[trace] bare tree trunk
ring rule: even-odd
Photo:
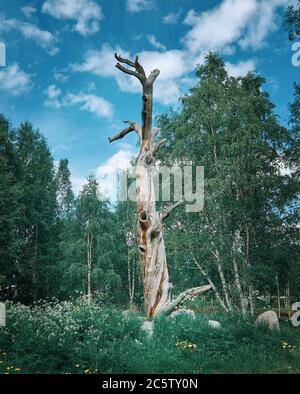
[[[133,259],[132,266],[132,279],[131,294],[130,303],[130,307],[131,311],[133,309],[133,305],[135,292],[135,264]]]
[[[253,295],[253,289],[252,284],[250,284],[249,289],[249,298],[250,312],[253,317],[255,313],[255,303]]]
[[[194,263],[201,273],[205,278],[208,282],[210,284],[211,288],[215,294],[216,297],[224,311],[228,312],[228,308],[226,306],[219,293],[217,288],[213,282],[203,268],[199,263],[195,257],[193,252],[190,246],[189,247],[190,253]]]
[[[88,291],[87,295],[88,303],[91,304],[92,302],[92,286],[91,282],[92,264],[92,234],[89,230],[87,237],[87,253],[88,271]]]
[[[244,296],[243,290],[241,284],[239,272],[238,267],[235,256],[233,259],[233,265],[235,282],[238,294],[240,301],[241,308],[243,316],[246,316],[247,312],[246,305],[247,304],[246,300]]]
[[[287,295],[287,299],[288,313],[289,321],[291,318],[291,302],[290,287],[290,283],[288,280]]]
[[[246,316],[248,312],[248,307],[249,305],[251,310],[253,307],[252,288],[250,284],[249,291],[249,298],[246,297],[246,284],[241,280],[237,260],[237,256],[242,253],[242,242],[240,232],[236,231],[234,235],[233,246],[233,251],[234,255],[232,261],[233,263],[234,277],[237,290],[240,301],[241,309],[243,315]],[[247,258],[246,256],[246,267],[247,265]],[[243,290],[242,282],[244,286]],[[253,312],[254,315],[254,309]]]
[[[85,270],[85,258],[82,264],[81,274],[82,290],[82,294],[85,294],[86,293],[85,284],[86,286]]]
[[[134,261],[133,259],[131,264],[130,249],[128,246],[128,277],[129,297],[129,309],[131,310],[133,309],[133,305],[135,290],[135,268]]]
[[[246,240],[246,264],[247,268],[249,268],[251,264],[250,259],[250,231],[249,226],[246,222],[245,226]],[[253,293],[252,279],[250,276],[249,293],[249,300],[250,312],[253,317],[255,312],[254,309],[255,309]]]
[[[271,304],[271,295],[269,290],[268,289],[265,295],[266,306],[270,308]]]
[[[213,152],[213,159],[216,163],[217,158],[217,154],[216,139],[216,134],[214,129],[211,125],[211,134],[212,138]]]
[[[128,279],[129,295],[129,308],[131,311],[131,301],[132,297],[131,290],[132,290],[131,285],[131,278],[130,261],[130,251],[128,246],[127,251],[127,261]]]
[[[33,255],[32,274],[32,291],[33,299],[36,300],[37,300],[38,296],[38,290],[37,292],[38,282],[37,263],[37,237],[38,237],[37,233],[38,231],[36,226],[34,226],[34,238]]]
[[[279,283],[278,274],[276,274],[276,280],[277,296],[277,300],[278,312],[278,316],[281,317],[281,305],[280,294],[280,290]]]
[[[216,260],[217,269],[218,271],[222,286],[224,294],[226,304],[229,311],[231,308],[231,304],[228,290],[224,273],[222,268],[220,256],[218,249],[212,251],[212,253]]]
[[[153,177],[153,167],[156,153],[165,140],[158,141],[154,141],[155,133],[152,129],[153,85],[160,72],[156,69],[147,77],[143,68],[136,57],[134,62],[123,58],[115,54],[117,61],[116,67],[123,72],[135,76],[140,82],[143,90],[142,99],[142,110],[141,114],[142,122],[141,128],[135,122],[125,121],[130,125],[108,141],[111,142],[122,138],[130,132],[134,131],[139,135],[140,141],[140,151],[137,159],[136,168],[136,188],[137,210],[137,238],[140,257],[141,272],[143,284],[145,309],[148,319],[160,313],[170,313],[172,309],[176,308],[176,303],[170,301],[170,289],[169,276],[166,258],[163,234],[163,221],[179,203],[177,203],[170,207],[164,212],[157,212],[156,207]],[[193,288],[190,292],[191,296],[198,294]],[[121,63],[128,65],[130,68],[124,67]],[[183,300],[179,296],[180,302]]]

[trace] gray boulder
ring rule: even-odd
[[[132,311],[128,310],[125,310],[122,312],[122,316],[126,319],[127,319],[132,315]]]
[[[151,321],[144,321],[141,326],[141,330],[144,331],[150,338],[153,334],[153,322]]]
[[[258,316],[255,323],[256,326],[263,325],[269,328],[269,329],[274,330],[280,331],[280,329],[279,320],[276,312],[272,311],[266,311]]]
[[[220,329],[222,328],[220,323],[217,321],[213,320],[209,320],[208,322],[208,326],[215,329]]]
[[[193,310],[189,309],[179,309],[175,311],[170,314],[170,318],[173,318],[181,315],[185,315],[193,319],[195,319],[195,312]]]

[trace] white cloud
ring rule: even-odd
[[[94,95],[89,93],[81,92],[77,94],[72,93],[68,93],[62,96],[62,90],[55,85],[51,85],[44,91],[46,98],[44,102],[44,106],[59,109],[57,108],[79,105],[80,110],[89,112],[95,115],[100,118],[111,118],[114,114],[114,108],[112,104],[108,101],[102,97]]]
[[[176,13],[172,12],[168,14],[163,17],[163,23],[166,24],[176,24],[178,21],[180,14],[180,12]]]
[[[114,76],[117,74],[116,70],[114,66],[115,61],[114,54],[115,51],[107,44],[104,44],[100,51],[92,50],[87,51],[84,57],[85,61],[81,64],[72,64],[70,68],[74,71],[83,72],[89,72],[96,75],[105,77],[109,77]],[[121,51],[119,47],[115,50],[119,53]],[[126,53],[125,51],[124,55],[125,57]]]
[[[256,62],[253,60],[248,60],[246,61],[242,61],[236,64],[228,63],[225,64],[227,71],[230,76],[235,77],[245,76],[250,72],[256,71],[255,70],[256,66]]]
[[[184,43],[190,52],[194,54],[209,50],[223,52],[228,50],[233,51],[232,45],[240,45],[242,49],[252,48],[257,49],[263,46],[268,35],[278,28],[281,24],[276,22],[276,12],[279,7],[287,6],[289,0],[223,0],[222,3],[211,10],[197,15],[193,9],[189,11],[184,22],[192,28],[183,39]]]
[[[152,46],[156,48],[164,51],[166,50],[166,46],[157,41],[156,37],[153,35],[147,35],[146,37],[149,42]]]
[[[59,49],[58,48],[54,46],[56,40],[55,38],[50,32],[42,30],[36,26],[28,23],[21,23],[19,26],[19,30],[23,33],[24,37],[28,39],[31,39],[37,43],[38,45],[47,50],[47,51],[50,55],[54,55],[58,53]]]
[[[44,102],[44,105],[48,107],[59,108],[61,107],[61,103],[59,102],[59,98],[61,95],[61,90],[54,85],[50,85],[44,92],[46,94],[47,98]]]
[[[87,35],[95,33],[100,30],[100,22],[103,18],[102,10],[99,4],[93,0],[46,0],[42,7],[42,11],[58,19],[75,20],[74,30],[83,35]]]
[[[117,177],[120,171],[121,170],[125,170],[130,167],[132,158],[135,154],[133,150],[131,145],[124,143],[118,143],[116,147],[120,149],[105,161],[98,166],[93,172],[97,181],[99,185],[99,191],[105,198],[109,198],[112,202],[117,200]],[[87,184],[87,179],[81,176],[72,174],[71,177],[72,187],[74,192],[77,197],[85,184]]]
[[[99,184],[101,193],[113,201],[117,201],[117,175],[120,170],[125,170],[129,168],[132,157],[134,153],[130,145],[126,144],[127,146],[123,144],[122,148],[117,153],[113,155],[102,164],[96,169],[96,178]]]
[[[246,25],[250,20],[256,10],[256,0],[224,0],[220,5],[213,9],[199,15],[193,10],[189,11],[184,22],[192,28],[184,38],[184,42],[191,53],[197,53],[208,50],[219,51],[235,42],[241,35]]]
[[[187,91],[191,86],[191,78],[187,78],[187,74],[192,71],[197,63],[202,63],[204,58],[204,53],[197,58],[192,58],[183,50],[169,50],[164,52],[152,51],[142,51],[139,55],[139,60],[148,75],[155,68],[160,69],[160,74],[156,81],[154,89],[154,100],[164,105],[171,105],[176,104],[183,91]],[[113,66],[116,61],[114,57],[114,52],[121,53],[125,57],[132,58],[128,52],[119,48],[115,50],[105,43],[99,51],[88,51],[82,64],[75,64],[71,65],[71,70],[79,72],[89,72],[95,75],[105,77],[114,77],[121,91],[131,93],[140,93],[141,89],[140,82],[135,78],[122,73]],[[256,65],[253,59],[235,64],[228,63],[227,68],[230,75],[235,76],[246,75],[248,71],[254,71]]]
[[[250,21],[247,26],[246,31],[244,35],[239,42],[240,46],[244,49],[252,48],[253,49],[258,49],[265,45],[265,40],[268,35],[273,32],[277,30],[281,23],[281,19],[277,20],[276,15],[276,11],[278,7],[287,6],[290,0],[266,0],[262,1],[256,1],[256,10]]]
[[[24,15],[28,18],[29,18],[36,12],[36,8],[30,5],[28,5],[23,7],[22,6],[21,10]]]
[[[156,101],[166,105],[176,104],[181,93],[180,88],[180,79],[184,76],[186,72],[190,71],[186,62],[184,51],[174,50],[170,50],[165,52],[149,51],[144,51],[140,53],[139,59],[145,70],[147,75],[156,68],[160,69],[160,74],[156,81],[154,91],[154,97]],[[117,82],[122,91],[134,93],[137,93],[141,91],[140,83],[137,79],[123,74],[119,72],[117,75]]]
[[[148,74],[157,67],[161,73],[159,77],[160,80],[169,80],[174,78],[181,77],[187,70],[187,66],[184,52],[179,50],[170,50],[163,52],[145,51],[141,52],[139,58],[145,69]]]
[[[0,71],[0,90],[5,91],[14,96],[18,96],[28,91],[31,87],[31,83],[30,76],[26,73],[20,69],[18,64],[14,64],[7,67]]]
[[[101,118],[111,118],[114,113],[114,108],[112,104],[102,97],[91,94],[87,94],[82,92],[78,94],[74,94],[70,93],[65,96],[63,102],[63,106],[68,106],[79,105],[82,111],[87,111]]]
[[[238,45],[242,48],[250,47],[256,49],[263,45],[269,33],[274,31],[274,22],[277,8],[285,5],[288,0],[223,0],[219,5],[208,11],[198,14],[190,10],[185,19],[185,23],[191,27],[188,33],[183,37],[181,50],[165,50],[164,46],[158,42],[154,35],[146,36],[150,43],[160,50],[144,51],[139,52],[139,59],[147,74],[156,68],[160,69],[160,74],[155,84],[154,93],[155,100],[165,105],[176,104],[180,95],[190,87],[190,83],[186,79],[196,66],[203,63],[205,54],[210,50],[219,52],[228,55],[232,55]],[[115,68],[114,52],[121,53],[124,58],[134,58],[135,54],[121,48],[113,48],[105,43],[100,50],[93,50],[86,53],[82,64],[71,64],[71,70],[79,72],[88,72],[99,76],[115,78],[120,89],[125,92],[140,93],[141,89],[139,81],[131,76],[126,75]],[[236,64],[227,63],[227,68],[231,76],[245,75],[250,71],[254,71],[256,64],[254,60],[250,59]],[[261,11],[266,11],[264,15]]]
[[[126,7],[128,11],[133,13],[140,12],[140,11],[152,9],[154,7],[154,3],[153,0],[127,0],[127,2]]]
[[[64,71],[60,71],[54,70],[54,79],[59,82],[65,82],[69,79],[68,75],[65,74]]]
[[[50,55],[54,55],[58,53],[59,49],[55,47],[56,39],[54,35],[48,31],[40,29],[39,27],[33,24],[19,21],[15,19],[6,19],[0,15],[0,31],[8,31],[12,29],[16,30],[22,33],[23,36],[27,39],[33,40],[34,42],[42,48],[47,50]]]
[[[85,177],[77,176],[72,174],[71,177],[72,188],[75,195],[78,196],[81,191],[83,187],[87,182],[87,180]]]
[[[157,101],[167,105],[176,103],[180,95],[180,91],[178,83],[180,78],[188,71],[184,52],[179,50],[171,50],[166,52],[150,51],[144,51],[139,54],[139,59],[148,75],[153,69],[158,68],[161,72],[157,80],[154,91],[154,96]],[[96,75],[106,77],[114,77],[120,89],[125,92],[138,93],[142,90],[140,84],[137,79],[122,73],[114,67],[116,61],[114,57],[114,52],[121,53],[125,57],[130,57],[127,51],[118,48],[115,50],[105,43],[99,51],[87,51],[84,63],[71,65],[71,70],[79,72],[89,72]]]

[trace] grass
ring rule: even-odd
[[[41,303],[31,307],[7,303],[7,326],[0,328],[0,373],[12,374],[31,373],[82,373],[86,374],[97,373],[254,373],[300,373],[300,331],[283,322],[280,333],[270,331],[263,327],[256,328],[252,321],[245,321],[240,316],[217,313],[213,315],[197,314],[194,320],[183,315],[173,319],[161,318],[154,321],[154,333],[151,339],[140,329],[141,317],[135,314],[126,319],[120,311],[109,309],[96,305],[89,306],[82,300],[51,304]],[[218,330],[209,327],[207,323],[208,319],[221,321],[222,329]]]

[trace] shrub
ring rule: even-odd
[[[187,373],[259,373],[300,372],[300,331],[283,323],[280,333],[269,331],[263,327],[254,327],[253,321],[245,321],[239,315],[218,313],[214,315],[197,314],[194,320],[182,314],[173,319],[163,317],[155,319],[153,336],[149,338],[141,329],[141,317],[133,313],[126,319],[119,310],[105,308],[96,304],[88,305],[83,298],[75,301],[46,303],[40,302],[31,307],[27,307],[20,304],[7,303],[7,326],[0,329],[0,373]],[[215,319],[221,322],[222,329],[214,329],[208,326],[208,319]]]

